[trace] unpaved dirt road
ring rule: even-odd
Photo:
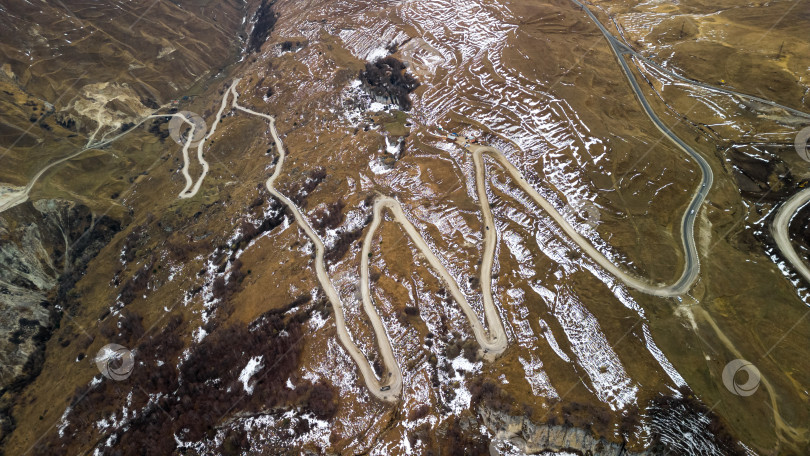
[[[368,360],[355,344],[346,328],[342,302],[327,273],[324,258],[325,250],[323,242],[295,204],[274,188],[274,183],[282,173],[286,152],[276,130],[274,117],[251,110],[238,104],[238,94],[235,89],[236,80],[229,91],[233,94],[233,107],[246,113],[264,118],[268,121],[271,135],[275,143],[279,156],[274,172],[266,182],[266,187],[270,193],[281,201],[291,210],[298,225],[315,245],[315,269],[318,280],[333,308],[338,338],[357,366],[370,393],[379,399],[390,402],[398,401],[402,388],[402,375],[393,353],[391,345],[380,317],[372,306],[363,306],[373,327],[382,358],[389,373],[388,378],[378,379]]]

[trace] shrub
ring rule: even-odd
[[[488,379],[480,380],[472,382],[470,386],[471,397],[471,402],[474,406],[478,406],[482,405],[494,410],[506,413],[511,413],[513,406],[516,402],[513,397],[501,389],[499,385],[491,380]]]
[[[143,295],[153,271],[154,261],[148,261],[136,272],[134,276],[127,281],[122,287],[118,299],[125,306],[131,303],[139,296]]]

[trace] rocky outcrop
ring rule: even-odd
[[[82,275],[87,264],[120,229],[120,223],[106,216],[96,217],[88,207],[67,201],[52,199],[26,203],[0,214],[0,399],[0,430],[9,427],[8,418],[2,411],[9,405],[10,397],[7,393],[17,391],[38,375],[44,360],[45,345],[54,327],[59,323],[60,313],[70,306],[69,293]],[[0,432],[1,439],[5,432]]]
[[[400,109],[407,111],[411,109],[412,105],[409,95],[419,87],[417,79],[406,71],[406,64],[390,56],[373,62],[368,62],[364,71],[360,72],[359,78],[365,91],[369,94],[374,101],[385,104],[393,104],[398,105]]]
[[[494,436],[490,448],[493,455],[501,454],[497,449],[498,442],[507,442],[526,454],[540,454],[546,452],[572,452],[577,454],[595,456],[613,456],[621,454],[627,456],[639,456],[652,454],[647,452],[637,453],[627,451],[622,445],[600,438],[596,438],[590,431],[578,428],[555,425],[539,425],[522,416],[514,416],[485,407],[478,407],[479,418]]]
[[[35,349],[35,339],[42,327],[47,327],[50,323],[51,317],[46,305],[42,305],[47,299],[47,292],[54,288],[57,282],[57,274],[44,247],[40,232],[34,224],[20,229],[18,242],[1,242],[0,247],[0,332],[4,337],[0,338],[0,389],[4,388],[23,373],[23,366]],[[0,224],[0,230],[5,229]]]

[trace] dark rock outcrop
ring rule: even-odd
[[[409,95],[419,87],[419,83],[414,76],[406,72],[406,64],[390,56],[367,64],[365,70],[360,73],[359,78],[364,88],[372,97],[375,101],[386,104],[395,104],[405,111],[410,110],[412,105]]]
[[[485,426],[494,434],[493,445],[500,441],[507,441],[521,451],[527,454],[541,454],[545,452],[572,452],[579,454],[598,456],[613,456],[619,454],[627,456],[644,455],[651,454],[646,452],[640,453],[629,452],[620,444],[594,437],[590,431],[570,426],[536,424],[524,416],[513,416],[501,411],[494,410],[486,407],[479,407],[478,412],[479,416]]]

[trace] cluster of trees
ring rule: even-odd
[[[345,255],[354,243],[358,241],[361,238],[363,231],[362,227],[352,231],[345,231],[338,233],[338,237],[333,248],[325,252],[324,259],[327,264],[332,264],[341,260]]]
[[[139,226],[131,231],[126,237],[122,246],[122,259],[127,263],[134,261],[136,257],[136,252],[144,236],[146,230],[146,226]]]
[[[332,264],[341,260],[352,246],[356,242],[361,238],[363,231],[363,226],[351,231],[344,231],[340,232],[333,248],[329,250],[325,253],[325,260],[327,264]],[[371,221],[372,217],[370,210],[373,204],[374,194],[368,194],[361,207],[368,210],[364,225],[368,225]],[[372,272],[372,281],[376,282],[379,277],[377,272],[377,278],[374,277],[375,272]],[[343,216],[341,213],[341,218],[339,222],[334,225],[337,226],[343,223]]]
[[[440,455],[446,456],[490,455],[489,446],[489,442],[487,438],[478,432],[479,427],[477,422],[474,421],[468,424],[464,430],[459,422],[461,420],[455,417],[451,417],[446,433],[441,446]]]
[[[474,407],[483,406],[493,410],[512,415],[521,415],[524,411],[518,409],[517,402],[513,396],[501,389],[497,383],[490,379],[479,379],[470,383],[471,403]]]
[[[54,119],[57,124],[66,129],[72,131],[77,131],[76,122],[70,114],[60,113],[56,115],[55,114]]]
[[[421,85],[411,74],[407,73],[405,64],[396,58],[390,56],[371,63],[367,63],[365,69],[360,72],[359,79],[372,96],[381,101],[397,105],[404,110],[409,110],[412,106],[409,95]]]
[[[334,229],[343,224],[345,217],[343,210],[345,206],[343,199],[339,200],[331,204],[316,209],[311,218],[312,227],[323,237],[327,229]],[[362,227],[351,231],[344,231],[338,232],[336,241],[333,247],[325,252],[325,260],[327,264],[332,264],[341,260],[352,246],[362,235]]]
[[[290,51],[294,49],[300,49],[306,45],[306,42],[301,43],[303,42],[297,41],[293,42],[288,40],[283,42],[279,45],[282,52],[286,52]]]
[[[100,326],[100,331],[106,340],[127,346],[134,342],[139,340],[145,333],[143,322],[143,318],[139,315],[127,309],[126,309],[119,314],[118,318],[110,318],[105,320]]]
[[[460,355],[463,351],[464,356],[468,361],[473,362],[477,361],[479,346],[477,342],[474,338],[470,338],[462,340],[459,334],[454,334],[455,337],[449,342],[445,348],[445,356],[449,359],[454,359]]]
[[[610,410],[605,407],[590,404],[586,404],[574,402],[567,402],[562,404],[560,411],[563,426],[571,426],[592,431],[596,436],[610,436],[612,433],[610,426],[613,416]],[[554,425],[558,424],[556,417],[552,416],[548,424]]]
[[[246,274],[242,269],[243,264],[241,260],[235,259],[231,264],[231,268],[229,273],[227,279],[223,276],[219,276],[213,281],[212,291],[213,297],[224,302],[228,301],[233,294],[240,289],[242,282],[246,276]]]
[[[140,101],[143,105],[151,109],[156,110],[160,108],[160,105],[154,100],[150,98],[146,97],[141,97]]]
[[[180,263],[184,263],[191,259],[198,246],[191,237],[178,232],[173,232],[166,241],[165,246],[170,258]]]
[[[307,408],[319,419],[327,420],[334,417],[338,409],[338,400],[335,388],[321,381],[313,385],[309,390],[309,396],[307,400]]]
[[[248,221],[243,221],[240,227],[240,236],[236,239],[230,247],[233,254],[245,247],[254,239],[282,224],[288,215],[292,217],[288,208],[279,201],[274,199],[270,199],[270,206],[267,211],[264,211],[265,198],[260,195],[249,205],[249,210],[256,216],[262,216],[262,221],[257,226]],[[264,213],[270,214],[265,216]]]
[[[431,409],[431,407],[427,404],[421,404],[415,408],[410,411],[408,415],[408,420],[415,421],[420,419],[428,415]]]
[[[421,454],[428,456],[469,456],[490,455],[488,438],[480,433],[480,423],[472,417],[469,412],[464,412],[461,417],[451,416],[440,424],[437,429],[432,429],[428,423],[424,423],[408,433],[408,438],[412,447],[416,446],[421,441],[425,448]]]
[[[414,317],[419,315],[420,314],[419,309],[418,307],[412,306],[407,306],[404,308],[404,312],[407,316],[411,316]]]

